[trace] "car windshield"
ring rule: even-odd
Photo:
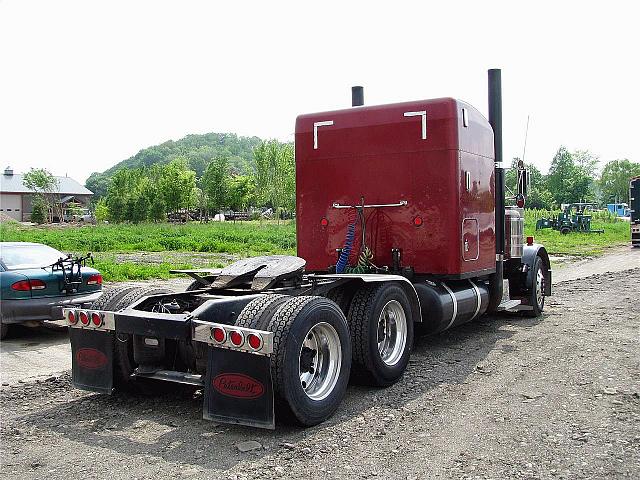
[[[0,258],[8,270],[13,270],[31,268],[38,268],[48,266],[52,264],[65,255],[58,251],[46,245],[26,245],[0,245]]]

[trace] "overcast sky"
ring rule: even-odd
[[[505,159],[522,155],[527,115],[530,119],[526,158],[545,172],[558,146],[593,151],[603,162],[620,157],[640,162],[639,120],[640,58],[635,2],[525,2],[457,1],[453,2],[295,1],[58,1],[0,0],[0,162],[22,173],[32,167],[47,167],[53,174],[71,176],[83,182],[92,171],[101,171],[147,147],[191,133],[222,132],[292,141],[296,114],[350,107],[350,85],[364,85],[366,105],[448,96],[463,99],[487,114],[486,69],[503,68],[503,90]]]

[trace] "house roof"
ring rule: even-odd
[[[0,173],[0,192],[5,193],[34,193],[26,187],[23,182],[23,175],[19,174],[6,175]],[[93,193],[75,180],[69,177],[56,176],[55,178],[59,181],[59,194],[64,195],[93,195]]]

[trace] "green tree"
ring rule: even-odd
[[[560,147],[553,159],[546,181],[548,190],[553,197],[556,204],[569,203],[593,200],[593,196],[592,187],[594,180],[581,166],[576,165],[572,154],[564,147]]]
[[[228,206],[229,180],[230,180],[228,159],[224,157],[218,157],[209,164],[202,178],[201,182],[202,190],[206,196],[208,209],[214,214],[219,212],[223,207]]]
[[[593,154],[587,150],[577,150],[572,153],[572,157],[576,166],[582,170],[582,172],[592,178],[595,178],[597,174],[597,169],[599,162],[599,157]]]
[[[292,211],[295,207],[295,166],[294,149],[292,144],[283,144],[275,140],[260,143],[254,150],[254,156],[256,164],[256,173],[255,180],[257,197],[259,201],[270,204],[275,210],[284,209]]]
[[[53,221],[54,210],[60,221],[63,221],[62,206],[57,202],[59,195],[59,180],[51,174],[47,169],[37,169],[31,168],[23,177],[23,183],[25,187],[34,192],[34,198],[39,197],[44,205],[49,221]]]
[[[626,159],[621,159],[608,162],[603,169],[599,184],[602,191],[603,200],[607,203],[612,203],[616,201],[625,203],[629,203],[629,182],[632,177],[640,175],[640,163],[636,163]]]
[[[160,188],[166,204],[169,211],[176,212],[183,208],[188,207],[195,184],[195,172],[189,168],[187,161],[182,156],[172,161],[162,169],[162,175],[160,179]]]
[[[231,178],[229,185],[228,202],[230,207],[234,210],[246,210],[255,200],[255,183],[253,177],[244,175],[238,175]]]
[[[132,222],[137,223],[142,222],[148,219],[149,215],[150,208],[150,204],[148,199],[144,194],[139,193],[134,197],[132,199],[132,212],[130,218]]]

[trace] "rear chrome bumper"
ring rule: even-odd
[[[9,324],[19,323],[29,321],[45,321],[58,320],[64,318],[63,312],[63,308],[74,306],[81,306],[82,304],[94,302],[103,294],[102,290],[88,294],[83,294],[65,297],[48,297],[13,300],[2,299],[0,303],[0,315],[2,323]]]

